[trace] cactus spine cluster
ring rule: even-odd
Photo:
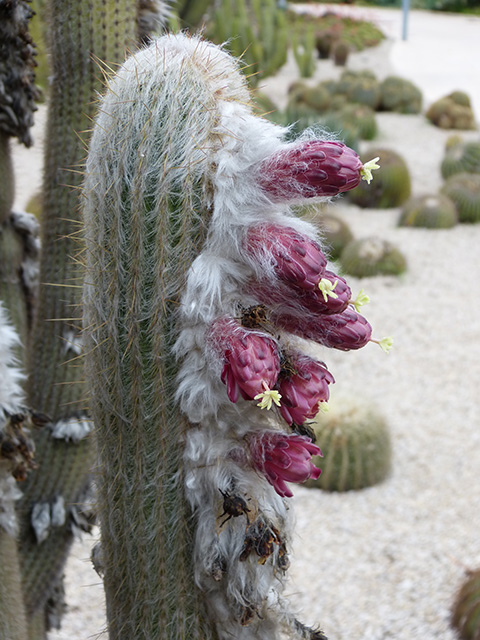
[[[289,204],[338,193],[370,178],[374,162],[363,166],[356,153],[337,142],[317,140],[284,143],[285,130],[253,115],[247,88],[236,61],[220,48],[194,37],[166,35],[128,59],[110,83],[100,109],[90,146],[84,187],[87,273],[84,292],[85,358],[98,445],[98,483],[108,620],[111,640],[122,637],[275,640],[283,627],[292,639],[324,637],[296,621],[281,598],[292,526],[285,498],[292,495],[286,482],[300,482],[320,474],[309,458],[320,450],[304,434],[292,433],[326,401],[333,378],[324,365],[279,343],[277,328],[292,322],[298,331],[297,315],[327,328],[317,338],[344,350],[359,348],[370,340],[371,325],[350,306],[351,290],[341,277],[329,272],[313,226],[296,218]]]

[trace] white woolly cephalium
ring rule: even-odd
[[[0,300],[0,378],[1,382],[0,387],[0,410],[6,411],[10,413],[17,411],[22,404],[24,399],[24,395],[21,385],[24,376],[18,365],[15,355],[15,349],[19,344],[19,339],[17,334],[10,322],[6,311]]]

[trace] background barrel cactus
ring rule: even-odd
[[[441,171],[443,178],[448,178],[457,173],[480,173],[480,141],[464,141],[461,139],[456,139],[447,142],[445,155],[441,164]]]
[[[328,250],[329,256],[333,261],[339,258],[344,247],[352,241],[354,237],[349,225],[339,216],[332,212],[322,210],[315,216],[314,220],[321,232]]]
[[[380,483],[387,478],[391,469],[391,435],[384,417],[373,407],[356,399],[339,397],[329,403],[329,412],[320,414],[310,425],[315,433],[316,442],[321,446],[323,455],[321,476],[317,479],[311,479],[306,482],[306,486],[313,488],[315,487],[330,491],[340,491],[357,490]]]
[[[455,601],[452,611],[452,624],[458,631],[461,640],[480,640],[480,569],[471,571],[460,588]]]
[[[445,195],[441,194],[427,194],[429,195],[417,196],[409,199],[404,206],[399,218],[398,226],[433,228],[432,229],[450,228],[454,226],[458,223],[458,216],[456,208],[452,200]]]
[[[376,156],[380,157],[380,168],[377,173],[375,183],[366,190],[362,184],[348,194],[348,199],[358,206],[367,208],[390,208],[402,205],[409,197],[411,193],[411,181],[409,169],[404,159],[400,154],[389,149],[377,147],[368,149],[368,154],[361,154],[361,158]]]
[[[480,221],[480,174],[464,173],[458,173],[449,177],[441,189],[441,192],[452,200],[455,204],[458,214],[459,222],[466,223],[474,223]]]
[[[476,128],[475,117],[471,105],[470,98],[465,92],[455,91],[433,103],[428,109],[425,116],[435,125],[443,129],[454,129],[467,130]]]
[[[369,237],[351,241],[343,250],[340,256],[340,264],[344,273],[360,278],[381,275],[399,275],[405,271],[407,267],[405,258],[399,249],[389,242],[378,237]]]
[[[380,100],[379,109],[385,111],[390,111],[408,114],[416,114],[421,112],[422,106],[422,94],[419,88],[410,81],[397,76],[389,76],[380,83]]]

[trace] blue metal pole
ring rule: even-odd
[[[403,40],[407,40],[408,25],[408,15],[410,4],[410,0],[402,0],[403,17],[402,30],[402,38]]]

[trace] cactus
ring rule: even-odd
[[[411,198],[406,202],[399,218],[398,225],[410,227],[420,227],[436,229],[450,228],[454,226],[458,223],[458,216],[456,208],[452,200],[446,196],[441,194],[430,194]]]
[[[340,122],[347,128],[356,129],[358,137],[363,140],[372,140],[377,136],[378,128],[374,110],[365,105],[357,104],[347,104],[337,111],[336,115]]]
[[[285,13],[277,7],[275,0],[219,0],[207,30],[210,39],[219,44],[228,41],[228,48],[233,55],[241,58],[244,64],[244,71],[248,78],[250,86],[256,87],[261,79],[275,73],[286,61],[288,45],[287,25]]]
[[[379,109],[385,111],[390,111],[408,114],[416,114],[421,112],[422,106],[422,94],[419,88],[410,81],[397,76],[389,76],[380,83],[380,100]]]
[[[350,46],[346,43],[341,41],[334,44],[333,49],[333,54],[334,64],[337,66],[345,66],[347,62],[350,51]]]
[[[447,179],[440,191],[453,201],[457,209],[459,222],[464,223],[475,223],[480,221],[480,174],[458,173]]]
[[[473,141],[467,142],[460,140],[458,142],[448,141],[446,152],[441,164],[441,172],[444,179],[448,178],[457,173],[480,173],[480,142]]]
[[[330,58],[333,46],[338,36],[332,31],[326,30],[324,31],[318,31],[315,36],[315,44],[319,59],[326,59]]]
[[[299,72],[301,78],[309,78],[313,76],[316,66],[316,62],[314,57],[315,41],[314,26],[308,24],[300,40],[297,32],[294,32],[293,43],[293,50],[294,56]]]
[[[305,485],[311,488],[319,488],[330,491],[340,491],[357,490],[380,483],[388,477],[391,469],[391,437],[386,421],[373,407],[359,401],[353,401],[349,398],[337,399],[329,403],[329,412],[320,414],[310,425],[315,434],[315,441],[321,447],[323,455],[321,476],[317,479],[308,479]],[[313,460],[319,464],[314,455]]]
[[[347,223],[338,216],[327,212],[321,211],[315,220],[319,227],[325,242],[329,250],[329,257],[333,260],[338,260],[345,246],[353,240],[353,234]]]
[[[343,250],[340,257],[340,263],[344,273],[360,278],[382,275],[399,275],[406,270],[406,262],[405,258],[398,248],[394,246],[389,242],[377,237],[369,237],[351,241]]]
[[[286,483],[319,476],[309,459],[320,450],[307,437],[289,433],[291,416],[315,415],[333,379],[324,365],[290,350],[290,340],[279,339],[269,302],[258,299],[255,289],[284,294],[275,311],[297,313],[320,326],[325,313],[343,310],[349,288],[340,277],[325,271],[326,261],[312,225],[295,217],[289,205],[345,190],[369,173],[356,154],[339,143],[316,140],[284,143],[285,130],[253,115],[246,84],[235,62],[225,51],[201,39],[166,35],[129,58],[110,82],[98,113],[88,155],[84,193],[87,273],[84,292],[85,360],[98,443],[98,493],[110,638],[275,638],[283,628],[293,640],[324,636],[307,629],[290,614],[280,594],[288,561],[291,522],[285,497],[292,494]],[[353,332],[335,332],[338,348],[351,348]],[[361,316],[346,321],[370,327]]]
[[[379,148],[372,148],[366,154],[361,154],[361,158],[376,156],[380,156],[380,167],[373,185],[366,190],[362,183],[348,194],[348,198],[356,205],[367,208],[390,208],[402,205],[409,197],[411,193],[411,177],[406,163],[401,155],[389,149]]]
[[[434,125],[444,129],[458,129],[463,130],[476,129],[475,116],[471,107],[468,95],[463,92],[456,91],[438,100],[432,104],[426,112],[426,116]]]
[[[367,70],[361,71],[346,70],[342,73],[338,82],[337,92],[346,95],[348,101],[363,104],[368,106],[375,110],[377,109],[380,103],[381,96],[379,83],[376,77],[372,72]]]
[[[452,625],[457,629],[460,640],[480,640],[480,569],[469,571],[466,579],[460,588],[456,597],[452,610]]]

